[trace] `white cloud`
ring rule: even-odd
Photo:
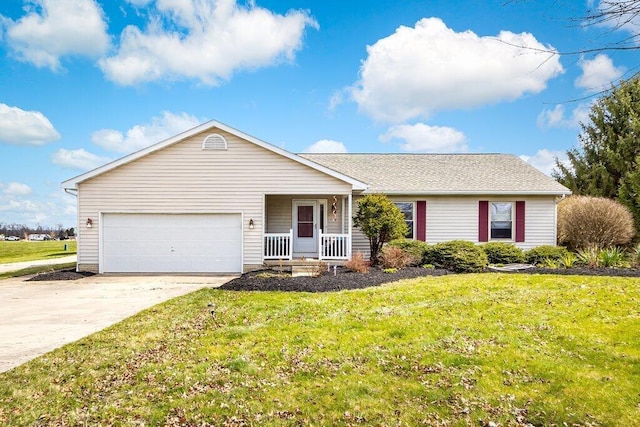
[[[28,198],[21,194],[5,194],[0,191],[0,212],[2,212],[2,222],[10,224],[25,224],[31,227],[37,226],[38,224],[46,226],[54,226],[60,222],[66,227],[75,227],[77,222],[77,209],[76,207],[77,199],[63,192],[58,190],[42,197]]]
[[[132,152],[164,140],[177,134],[197,126],[200,122],[197,118],[186,113],[176,114],[164,111],[161,117],[153,117],[150,123],[137,125],[126,131],[126,135],[120,131],[112,129],[102,129],[97,131],[92,134],[92,142],[106,150],[123,153]]]
[[[391,35],[367,47],[368,56],[361,66],[359,80],[352,89],[352,96],[361,111],[378,120],[398,123],[417,117],[427,117],[436,111],[473,107],[495,102],[514,100],[528,93],[538,93],[546,88],[547,81],[563,72],[558,56],[551,53],[538,50],[555,50],[539,42],[529,33],[515,34],[504,30],[496,37],[481,37],[470,31],[456,32],[449,28],[439,18],[426,18],[417,22],[414,28],[401,26]]]
[[[30,200],[20,200],[12,199],[4,200],[0,199],[0,211],[5,212],[9,211],[20,212],[18,211],[27,212],[34,212],[38,210],[37,204]]]
[[[587,4],[591,10],[597,3],[597,9],[588,11],[587,16],[600,16],[607,19],[598,19],[598,18],[587,20],[586,24],[600,26],[610,28],[616,30],[625,30],[633,36],[622,40],[621,46],[629,46],[631,42],[638,43],[638,27],[640,27],[640,16],[638,13],[638,4],[634,1],[592,0],[588,0]],[[620,13],[624,11],[628,13]]]
[[[241,69],[253,69],[273,65],[283,60],[292,61],[297,51],[301,49],[304,30],[308,26],[317,28],[317,24],[306,11],[292,10],[282,16],[257,6],[252,1],[241,7],[234,0],[157,0],[154,4],[155,9],[151,10],[152,17],[144,31],[135,26],[127,26],[121,34],[119,48],[115,55],[101,60],[100,67],[109,79],[121,85],[131,85],[163,79],[172,80],[183,78],[196,79],[207,85],[217,85],[222,80],[229,79],[234,72]],[[133,4],[144,4],[144,1],[133,1]]]
[[[109,46],[110,42],[101,8],[94,0],[30,0],[28,4],[27,14],[15,22],[7,20],[7,41],[20,59],[40,67],[46,67],[56,70],[61,68],[60,57],[67,55],[79,55],[97,57],[105,53]]]
[[[26,111],[16,107],[11,107],[0,102],[0,142],[16,145],[26,145],[39,146],[56,140],[60,138],[60,134],[56,131],[51,122],[41,113],[37,111]]]
[[[380,136],[380,140],[387,143],[393,139],[400,139],[406,141],[400,145],[400,150],[411,152],[467,152],[466,137],[462,132],[450,127],[430,126],[422,123],[418,123],[413,125],[399,125],[391,127],[387,132]]]
[[[565,108],[562,104],[558,104],[552,109],[545,109],[538,115],[537,122],[538,127],[543,128],[578,128],[581,123],[586,124],[589,120],[590,103],[581,103],[571,111],[570,116],[567,116]]]
[[[614,66],[613,61],[606,54],[598,54],[591,60],[581,59],[579,65],[582,70],[582,74],[575,81],[575,86],[591,92],[597,92],[608,89],[614,83],[621,78],[625,71],[625,67],[618,67]]]
[[[126,0],[126,1],[134,6],[138,7],[142,7],[145,6],[153,0]]]
[[[10,182],[6,184],[0,184],[0,189],[2,189],[3,193],[7,195],[16,196],[21,196],[31,194],[32,190],[30,186],[26,184],[15,182]]]
[[[307,153],[347,153],[348,151],[343,143],[338,141],[324,139],[318,141],[305,149],[304,152]]]
[[[51,159],[53,163],[64,168],[84,170],[90,170],[102,165],[112,160],[106,157],[102,157],[89,152],[82,148],[75,150],[60,149],[53,153]]]
[[[337,90],[339,91],[334,91],[329,100],[329,105],[328,107],[329,111],[332,111],[338,106],[344,102],[344,97],[345,91],[343,90]]]
[[[550,177],[556,166],[555,159],[557,158],[564,164],[568,162],[565,151],[554,151],[546,149],[540,149],[533,156],[521,155],[520,158],[533,166]]]

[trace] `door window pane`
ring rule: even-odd
[[[313,223],[303,223],[299,222],[298,225],[298,237],[307,237],[312,238],[313,236]]]
[[[314,206],[298,206],[297,212],[298,216],[297,220],[298,220],[297,229],[298,233],[297,236],[300,237],[314,238],[314,225],[313,221],[314,217]]]
[[[298,206],[298,221],[303,222],[308,222],[313,221],[313,206]]]

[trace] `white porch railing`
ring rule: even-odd
[[[320,232],[319,235],[319,260],[344,260],[349,259],[350,251],[350,243],[349,234],[324,234]]]
[[[281,259],[292,260],[292,252],[293,230],[291,230],[287,233],[265,233],[264,238],[264,259]]]

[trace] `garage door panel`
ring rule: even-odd
[[[173,273],[240,272],[242,268],[242,223],[240,214],[104,214],[102,222],[102,272],[148,272]]]

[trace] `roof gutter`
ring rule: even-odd
[[[398,196],[406,195],[425,196],[444,196],[448,195],[459,196],[495,195],[506,196],[518,195],[537,196],[555,196],[564,197],[571,194],[570,190],[566,192],[554,191],[494,191],[490,190],[474,191],[395,191],[373,190],[365,190],[364,194],[382,194]]]

